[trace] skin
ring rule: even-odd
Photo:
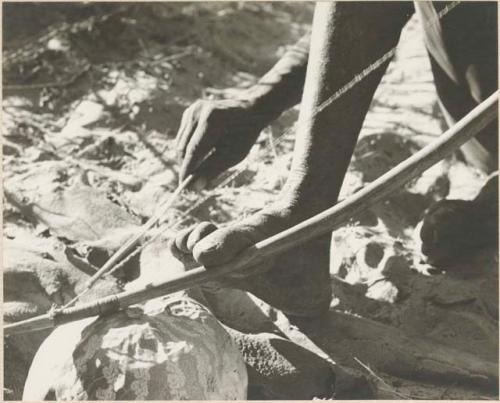
[[[321,2],[316,4],[308,57],[305,48],[308,38],[304,38],[254,87],[237,100],[199,103],[186,111],[178,136],[179,157],[182,161],[181,180],[191,172],[208,150],[215,146],[215,153],[204,162],[200,171],[209,176],[216,174],[244,158],[262,128],[287,108],[296,103],[303,87],[302,99],[292,166],[286,185],[271,206],[236,224],[219,229],[209,223],[204,223],[179,233],[172,245],[173,253],[189,256],[208,269],[229,261],[242,250],[259,241],[296,224],[335,204],[362,125],[374,93],[389,62],[382,65],[317,115],[313,113],[324,101],[361,71],[396,46],[402,29],[414,11],[411,2]],[[271,269],[270,274],[294,271],[310,282],[311,287],[324,288],[328,278],[329,236],[324,236],[261,267],[261,272]],[[251,291],[272,304],[283,278],[274,278],[276,289],[268,288],[264,291],[252,286],[249,278],[239,286]],[[292,291],[295,283],[291,282],[285,291],[291,294],[274,304],[278,308],[286,308],[300,293]],[[467,85],[467,71],[471,71],[471,64],[457,63],[458,76],[465,79],[454,86]],[[450,112],[455,103],[464,101],[458,98],[444,103],[451,117],[460,118]],[[312,311],[325,310],[326,303],[312,304]],[[484,58],[479,57],[477,66],[484,62]],[[213,163],[226,159],[226,163]]]

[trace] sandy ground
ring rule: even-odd
[[[156,205],[175,189],[177,178],[173,142],[183,109],[198,97],[222,97],[252,84],[309,25],[312,9],[310,4],[231,3],[187,4],[181,6],[169,4],[113,6],[84,6],[80,9],[25,10],[21,13],[8,9],[4,12],[3,161],[4,189],[4,319],[10,322],[46,312],[52,304],[60,304],[74,296],[94,269],[153,213]],[[498,356],[498,299],[497,250],[485,250],[458,268],[445,272],[422,263],[414,231],[429,203],[445,197],[472,199],[487,177],[452,156],[387,200],[333,233],[331,270],[334,289],[332,310],[366,318],[393,327],[417,340],[425,338],[495,364]],[[341,196],[346,197],[422,147],[445,130],[418,22],[414,18],[403,32],[400,47],[371,105]],[[292,109],[262,133],[242,172],[225,186],[184,194],[165,220],[165,237],[195,222],[208,219],[220,224],[236,220],[265,206],[284,184],[290,161],[294,135],[278,136],[292,126],[298,112]],[[338,359],[340,363],[365,373],[377,385],[377,398],[423,398],[427,399],[496,398],[494,389],[438,379],[408,380],[383,355],[372,354],[362,346]],[[5,398],[19,398],[29,362],[46,333],[5,340]],[[140,257],[131,259],[123,269],[101,281],[89,299],[121,289],[125,283],[140,276],[143,281],[157,275],[152,248],[145,248]]]

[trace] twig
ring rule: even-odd
[[[40,89],[52,87],[66,87],[71,85],[79,78],[84,74],[90,70],[91,66],[90,64],[85,66],[81,71],[73,75],[70,79],[63,81],[58,81],[43,83],[36,84],[16,85],[3,85],[3,90],[25,90]]]
[[[272,129],[269,129],[268,132],[268,139],[270,148],[273,155],[276,161],[278,159],[278,155],[277,150],[275,145],[274,140]]]
[[[391,386],[383,379],[374,372],[371,368],[356,357],[353,357],[355,361],[367,371],[370,375],[381,383],[386,388],[380,388],[392,393],[401,398],[406,399],[413,400],[414,398],[412,396],[400,393]]]
[[[189,55],[192,55],[193,53],[193,49],[189,47],[187,49],[182,52],[181,52],[167,56],[159,60],[162,62],[167,62],[177,60]]]

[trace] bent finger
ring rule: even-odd
[[[185,151],[180,171],[180,177],[183,179],[192,174],[194,170],[198,168],[206,155],[211,151],[218,138],[215,131],[209,130],[207,122],[205,119],[201,119],[198,123],[194,132],[190,139]]]
[[[217,266],[228,262],[234,258],[237,254],[254,243],[245,233],[240,231],[229,228],[224,228],[213,232],[194,245],[192,252],[193,256],[197,262],[207,267],[212,266]]]
[[[183,230],[182,230],[177,234],[176,234],[174,242],[176,247],[182,252],[184,253],[188,253],[192,252],[187,248],[187,241],[189,236],[191,232],[192,231],[196,228],[197,224],[195,224]]]
[[[178,159],[183,159],[188,145],[192,136],[196,129],[198,120],[195,114],[195,109],[192,105],[184,112],[179,130],[176,139],[176,150]]]
[[[168,246],[169,250],[173,256],[175,258],[179,261],[187,268],[195,267],[198,263],[193,258],[191,253],[185,253],[178,248],[175,243],[175,239],[173,239],[168,242]]]
[[[189,234],[186,245],[188,250],[192,251],[196,243],[216,230],[217,230],[217,226],[210,222],[202,222]]]

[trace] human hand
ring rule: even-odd
[[[184,112],[176,140],[178,158],[182,161],[180,171],[179,180],[182,181],[200,167],[198,179],[206,181],[214,178],[227,169],[243,160],[249,152],[263,128],[273,119],[270,115],[260,111],[251,100],[239,100],[227,99],[225,100],[198,100],[188,107]]]
[[[229,262],[240,252],[254,244],[254,240],[237,226],[220,228],[209,222],[202,222],[178,233],[176,237],[169,243],[171,254],[186,266],[186,270],[202,265],[209,270],[213,267],[219,266]],[[226,281],[245,277],[251,274],[255,274],[255,270],[245,270],[245,273],[231,274],[224,276]]]

